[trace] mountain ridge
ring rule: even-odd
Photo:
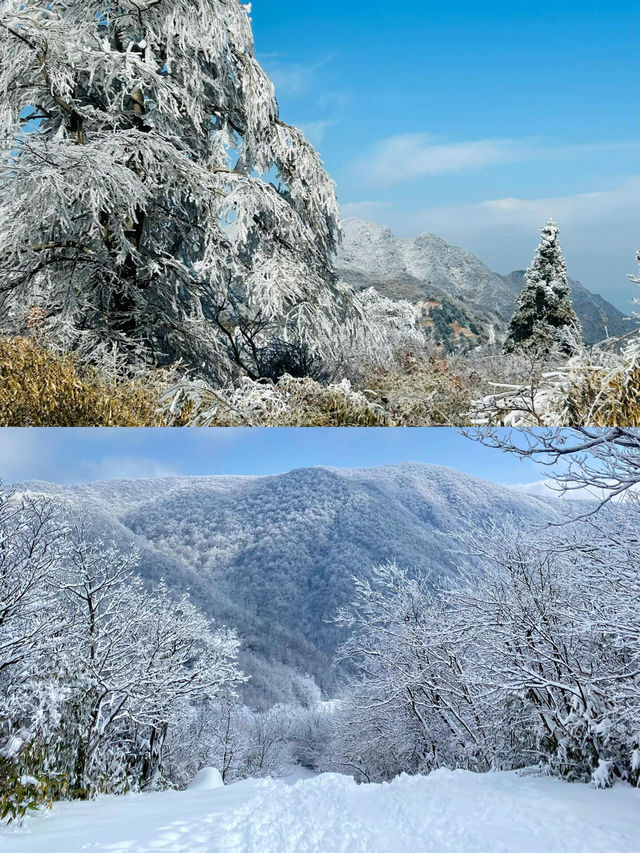
[[[435,584],[456,574],[462,563],[476,565],[452,549],[457,536],[473,527],[512,516],[519,525],[537,524],[555,517],[554,498],[542,499],[441,465],[407,462],[349,470],[328,466],[300,468],[276,475],[187,477],[111,481],[65,486],[35,482],[16,483],[17,491],[47,495],[63,501],[73,515],[88,515],[94,536],[116,540],[123,549],[137,547],[141,555],[140,575],[151,585],[163,578],[178,591],[189,589],[196,604],[216,620],[236,628],[243,642],[243,666],[253,676],[244,697],[253,705],[284,700],[300,689],[300,679],[310,676],[329,693],[338,672],[332,669],[333,655],[342,635],[332,621],[338,609],[353,600],[354,578],[370,578],[375,564],[393,559],[410,571],[425,573]]]
[[[435,325],[436,337],[448,344],[455,337],[460,344],[460,334],[456,325],[454,334],[451,329],[454,323],[466,329],[465,337],[480,343],[492,337],[492,329],[499,334],[505,331],[524,283],[524,269],[502,275],[492,270],[471,252],[448,243],[438,236],[425,231],[413,239],[398,238],[388,227],[353,217],[342,221],[343,238],[334,263],[339,277],[357,290],[372,286],[387,296],[396,299],[406,299],[420,308],[425,326]],[[609,336],[620,336],[631,330],[633,325],[622,313],[599,294],[593,294],[578,281],[569,279],[575,309],[583,327],[583,336],[586,343],[595,343]],[[445,317],[440,316],[441,309],[445,311]]]

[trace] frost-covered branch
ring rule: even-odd
[[[459,578],[435,594],[423,577],[411,575],[393,563],[378,567],[371,582],[357,581],[353,605],[340,613],[337,622],[351,633],[339,652],[357,672],[346,688],[336,715],[332,759],[337,764],[350,764],[371,778],[387,778],[399,772],[419,772],[441,765],[482,769],[516,768],[534,764],[570,779],[591,779],[598,786],[610,785],[618,777],[637,783],[640,760],[637,719],[640,708],[640,624],[636,601],[640,587],[636,555],[639,543],[636,516],[625,506],[608,505],[596,515],[571,525],[523,536],[522,530],[508,524],[469,531],[463,538],[464,549],[476,562],[462,565]]]
[[[97,360],[116,343],[132,364],[181,362],[195,373],[219,381],[247,367],[216,322],[221,304],[225,306],[224,326],[232,335],[257,316],[267,319],[255,343],[265,348],[273,338],[302,340],[313,349],[329,352],[338,326],[354,332],[359,322],[351,291],[337,283],[329,261],[339,237],[339,214],[333,186],[313,148],[299,131],[280,120],[273,85],[255,59],[248,9],[236,0],[126,0],[115,9],[100,3],[5,0],[0,11],[0,232],[2,331],[21,332],[25,315],[34,305],[43,309],[51,342]]]
[[[190,706],[232,695],[244,679],[237,666],[238,641],[232,631],[214,627],[186,596],[174,597],[163,582],[149,592],[137,573],[138,555],[101,542],[81,519],[65,519],[65,512],[44,498],[16,497],[0,490],[0,752],[1,818],[20,818],[29,806],[62,796],[86,798],[98,791],[116,792],[163,783],[164,744],[168,733]]]

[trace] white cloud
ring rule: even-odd
[[[316,146],[320,145],[324,139],[326,130],[337,123],[335,119],[326,119],[301,124],[300,128],[311,143]]]
[[[99,461],[86,464],[86,470],[91,479],[129,479],[154,478],[174,475],[179,473],[176,469],[157,460],[140,456],[128,455],[103,456]]]
[[[386,186],[419,177],[480,167],[522,158],[518,146],[509,140],[485,140],[474,142],[436,144],[434,137],[424,133],[394,135],[377,143],[370,154],[356,163],[356,170],[364,179]]]
[[[370,201],[364,201],[349,203],[340,206],[342,218],[346,219],[352,217],[364,219],[372,219],[380,216],[384,216],[384,211],[393,208],[393,204],[388,202]]]
[[[536,140],[491,139],[459,142],[440,142],[433,136],[427,133],[411,133],[392,136],[375,143],[370,153],[359,159],[353,165],[353,171],[364,181],[382,186],[388,186],[422,177],[446,173],[458,172],[506,163],[545,159],[563,160],[589,151],[629,149],[631,143],[612,143],[589,145],[551,146]]]
[[[604,499],[607,496],[605,491],[576,484],[566,492],[562,491],[558,482],[552,479],[546,479],[527,483],[510,484],[509,488],[515,489],[523,493],[533,496],[543,498],[563,498],[571,500],[587,500],[591,501]]]
[[[508,487],[528,495],[541,498],[546,498],[557,497],[557,494],[552,491],[549,485],[551,481],[546,480],[533,481],[535,482],[510,484]]]
[[[488,200],[477,203],[426,208],[418,210],[397,212],[393,217],[396,227],[403,233],[409,230],[414,234],[426,230],[433,230],[440,234],[456,232],[491,232],[499,229],[501,234],[519,234],[536,235],[539,228],[550,216],[559,222],[563,230],[567,228],[581,229],[607,223],[620,216],[636,217],[635,193],[637,186],[637,177],[631,177],[606,190],[565,196],[525,199],[516,197]]]
[[[311,88],[316,71],[330,61],[332,56],[328,55],[318,61],[303,63],[290,61],[283,55],[279,53],[267,53],[260,56],[261,63],[275,85],[276,95],[285,95],[291,97],[297,97],[305,95]]]
[[[331,107],[340,111],[344,110],[353,100],[354,97],[351,91],[334,91],[326,91],[316,100],[317,106],[325,108]]]
[[[439,215],[458,221],[461,214],[468,222],[475,221],[476,226],[488,228],[498,225],[516,231],[528,230],[538,227],[550,216],[563,223],[565,227],[583,227],[597,223],[622,212],[635,213],[635,200],[636,178],[631,178],[611,189],[565,196],[536,199],[510,198],[491,200],[475,205],[467,205],[440,209]]]
[[[0,479],[8,483],[35,479],[58,483],[88,482],[99,479],[136,478],[151,478],[192,473],[204,474],[215,473],[232,446],[244,443],[251,444],[253,428],[228,428],[224,429],[192,428],[187,431],[154,427],[129,429],[109,428],[78,428],[66,430],[41,428],[0,429]]]

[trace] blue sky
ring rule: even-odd
[[[472,251],[500,273],[527,266],[537,243],[539,228],[550,215],[558,221],[571,275],[628,311],[632,289],[624,275],[633,271],[637,242],[637,14],[635,2],[567,0],[549,6],[514,0],[445,3],[430,1],[393,4],[379,0],[253,0],[252,18],[258,56],[275,81],[283,118],[306,129],[336,181],[343,212],[380,222],[408,238],[426,229]]]
[[[279,473],[305,466],[368,467],[407,461],[416,461],[446,465],[495,482],[513,485],[537,483],[547,474],[532,462],[520,461],[509,455],[489,449],[465,437],[455,428],[341,428],[230,428],[224,429],[104,428],[71,429],[49,428],[5,428],[0,431],[0,479],[11,483],[33,478],[62,484],[125,477],[155,477],[174,474],[195,475],[228,474],[254,475]]]

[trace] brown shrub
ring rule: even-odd
[[[575,370],[570,373],[565,384],[565,393],[563,419],[563,425],[583,425],[600,427],[613,426],[640,427],[640,359],[622,356],[613,364],[606,364],[593,367],[585,366],[580,370]]]

